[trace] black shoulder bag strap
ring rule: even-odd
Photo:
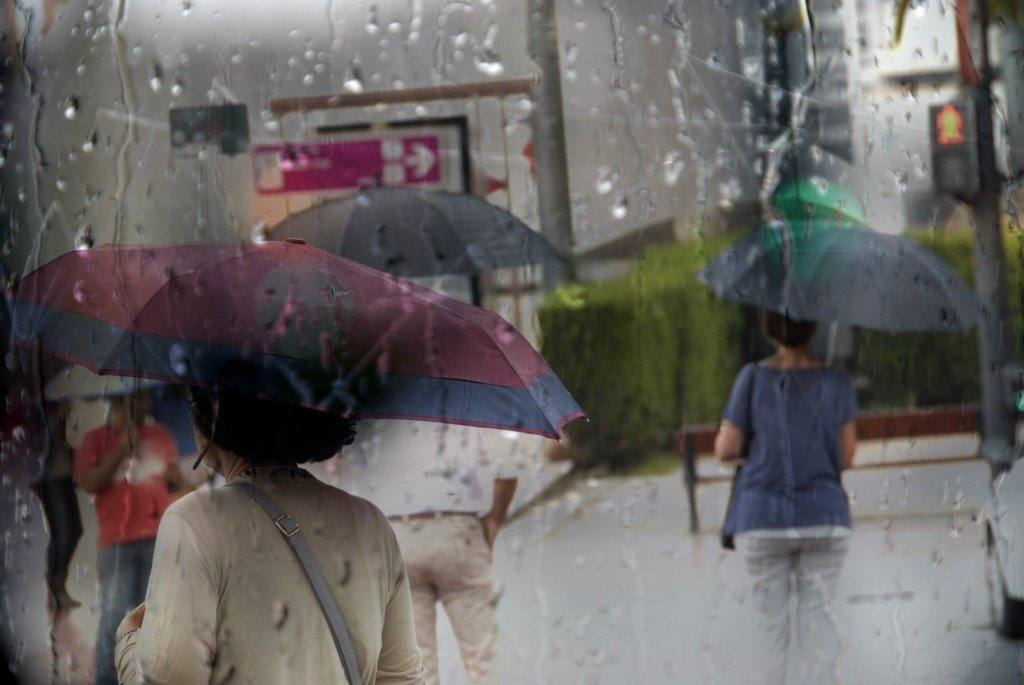
[[[250,481],[242,480],[234,480],[228,484],[246,493],[271,519],[286,541],[303,571],[327,622],[342,663],[348,682],[353,685],[362,685],[362,678],[354,645],[343,616],[326,579],[321,571],[311,550],[296,521],[281,509],[268,493]]]
[[[735,541],[734,534],[725,532],[725,527],[727,524],[735,504],[736,489],[741,475],[743,466],[742,463],[738,463],[735,468],[731,483],[729,496],[727,501],[720,542],[723,549],[730,550],[735,550]],[[748,386],[747,400],[748,408],[748,422],[752,424],[752,404],[753,386],[756,375],[756,369],[754,369]],[[744,450],[748,449],[751,431],[749,429],[744,436]]]

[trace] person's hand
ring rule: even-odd
[[[480,518],[482,524],[485,542],[491,550],[493,550],[495,541],[501,528],[504,523],[504,517],[490,511],[489,513]]]
[[[123,625],[126,632],[140,629],[143,622],[146,610],[146,603],[143,602],[123,618]]]

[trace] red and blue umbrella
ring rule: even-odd
[[[362,417],[416,419],[507,429],[557,438],[564,424],[584,414],[538,352],[502,317],[297,241],[270,241],[259,244],[212,244],[161,246],[105,246],[65,254],[24,277],[9,293],[14,343],[32,346],[102,374],[135,376],[209,388],[238,360],[275,371],[272,375],[258,374],[251,388],[240,378],[237,386],[262,397]]]

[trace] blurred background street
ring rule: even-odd
[[[97,508],[106,493],[107,543],[151,545],[169,500],[208,481],[177,482],[198,455],[185,385],[206,393],[229,363],[259,358],[289,370],[280,401],[385,422],[312,471],[318,478],[372,500],[397,527],[421,520],[482,516],[482,545],[499,529],[492,565],[476,559],[477,591],[494,571],[501,683],[749,683],[766,674],[750,573],[720,542],[735,470],[728,462],[753,456],[755,390],[736,381],[753,362],[784,373],[774,397],[790,398],[789,370],[824,366],[821,394],[773,426],[784,433],[760,454],[778,458],[794,424],[818,421],[754,489],[779,511],[827,490],[814,522],[787,520],[786,529],[843,528],[847,493],[854,527],[830,620],[843,634],[838,683],[1024,683],[1024,644],[999,635],[1024,637],[1024,99],[1023,0],[293,0],[0,0],[0,647],[25,682],[90,682],[100,615]],[[138,446],[78,451],[88,431],[123,431],[115,407],[134,421],[166,425],[163,460],[140,470]],[[447,615],[439,611],[441,684],[470,685]],[[769,330],[769,316],[808,334],[791,345]],[[812,483],[795,484],[810,445],[820,459]],[[476,601],[481,620],[470,638],[487,643],[492,605]],[[77,539],[71,507],[46,491],[77,501],[85,531]],[[123,512],[114,491],[135,493],[147,491]],[[69,568],[46,558],[58,547],[73,554]],[[844,470],[845,448],[857,446],[853,469]],[[455,546],[442,571],[465,561]],[[724,444],[713,445],[730,404]],[[818,683],[793,669],[790,683]],[[153,415],[128,409],[155,400]],[[126,607],[105,611],[112,626]]]

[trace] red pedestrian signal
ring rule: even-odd
[[[942,105],[935,117],[935,129],[937,136],[937,143],[942,146],[961,145],[964,141],[964,117],[958,106],[950,103]]]
[[[964,201],[971,201],[980,190],[980,172],[978,158],[977,136],[974,113],[974,100],[968,93],[955,100],[930,106],[929,115],[932,170],[934,186],[938,192],[950,194]]]

